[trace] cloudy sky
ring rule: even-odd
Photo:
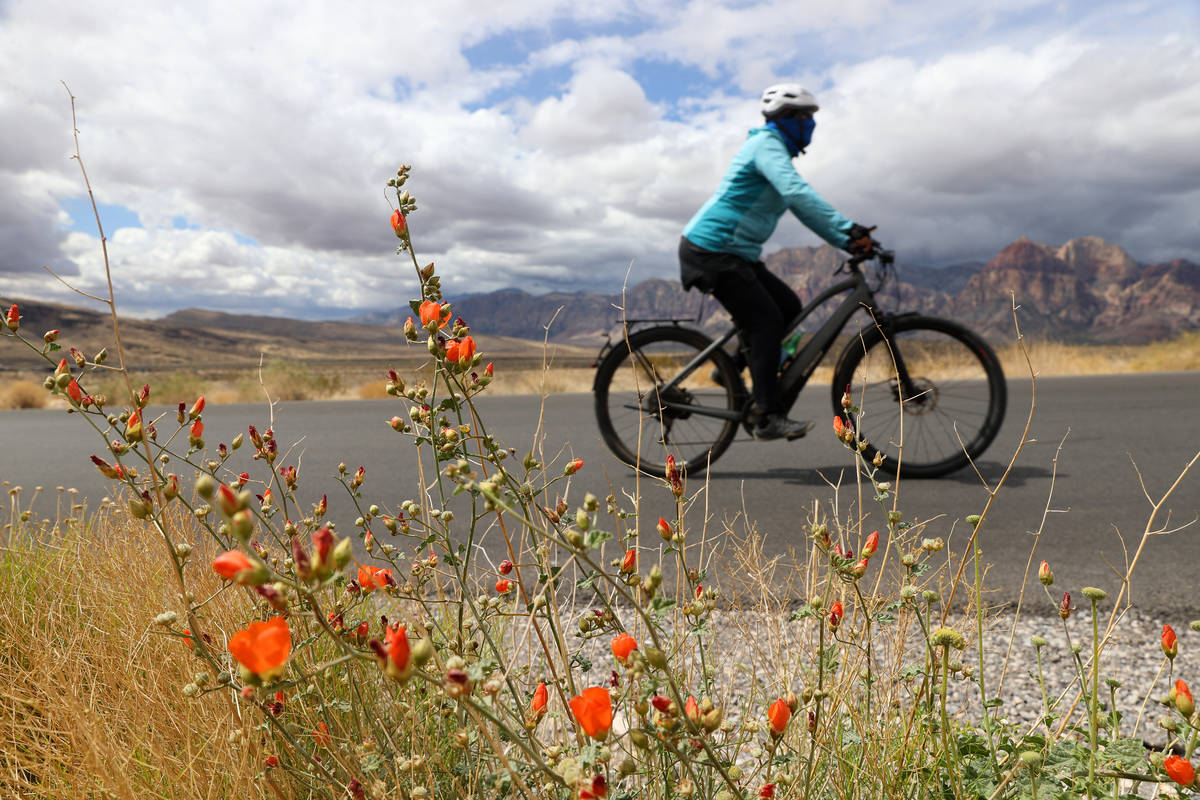
[[[1200,257],[1200,7],[1198,0],[973,0],[651,0],[586,3],[549,0],[465,0],[366,2],[0,0],[0,296],[79,302],[40,268],[44,263],[88,292],[103,287],[99,241],[73,153],[68,85],[77,98],[81,150],[101,208],[121,308],[142,317],[194,306],[260,314],[329,318],[402,306],[413,293],[412,267],[395,255],[384,184],[402,162],[413,165],[412,191],[421,206],[410,222],[420,256],[437,261],[448,296],[503,288],[616,290],[624,278],[678,277],[674,253],[682,226],[708,196],[757,115],[757,95],[770,83],[794,79],[813,89],[821,103],[814,143],[796,166],[821,194],[853,220],[880,226],[877,236],[909,262],[935,265],[986,259],[1021,235],[1054,245],[1087,234],[1118,242],[1141,262]],[[789,217],[766,248],[817,244],[815,237]]]

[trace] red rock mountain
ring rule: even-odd
[[[1014,336],[1013,303],[1018,304],[1021,329],[1025,334],[1072,342],[1139,343],[1163,339],[1200,327],[1200,266],[1184,260],[1141,266],[1119,246],[1095,237],[1082,237],[1056,248],[1020,238],[983,265],[967,264],[938,269],[900,264],[897,281],[890,281],[879,298],[886,309],[921,311],[959,319],[994,341],[1009,341]],[[535,296],[513,289],[459,299],[453,307],[477,329],[515,337],[542,339],[551,317],[550,338],[584,343],[602,340],[623,319],[699,318],[703,298],[696,292],[684,292],[676,281],[653,279],[629,287],[624,294],[562,293]],[[834,272],[842,257],[832,247],[784,249],[767,257],[766,264],[807,302],[836,280]],[[729,322],[722,309],[711,299],[703,302],[702,327],[716,331]],[[396,318],[386,314],[375,321],[401,322],[406,309]]]

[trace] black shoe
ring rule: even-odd
[[[813,426],[813,422],[792,420],[781,414],[769,414],[759,417],[753,426],[752,434],[756,440],[772,440],[782,438],[792,440],[804,437]]]

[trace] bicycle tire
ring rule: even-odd
[[[869,461],[880,451],[885,457],[879,470],[891,475],[915,478],[937,478],[967,466],[988,448],[998,433],[1006,412],[1007,390],[1002,367],[991,345],[966,327],[947,319],[914,314],[898,316],[863,331],[843,349],[834,372],[832,399],[835,414],[843,415],[842,398],[848,386],[853,400],[862,412],[856,420],[859,436],[869,442],[864,452]],[[914,384],[908,398],[901,399],[893,350],[898,351]]]
[[[730,356],[718,347],[674,389],[664,396],[661,388],[678,374],[678,370],[711,344],[711,340],[699,331],[675,326],[661,326],[638,331],[615,345],[599,364],[593,386],[596,416],[603,440],[617,458],[643,472],[660,477],[665,476],[667,454],[674,455],[677,468],[695,477],[725,452],[735,436],[741,420],[723,419],[691,413],[668,402],[691,403],[737,412],[743,411],[748,393]]]

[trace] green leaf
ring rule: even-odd
[[[787,620],[793,622],[811,618],[818,618],[819,616],[815,609],[811,605],[806,603],[793,612]]]
[[[675,600],[660,596],[656,596],[651,600],[650,607],[651,615],[657,620],[662,619],[672,607],[673,608],[676,604]]]
[[[614,534],[602,530],[594,529],[587,532],[584,539],[586,548],[596,548],[612,538]]]
[[[836,672],[839,666],[838,653],[839,648],[837,644],[833,644],[820,653],[820,657],[821,669],[827,674]]]

